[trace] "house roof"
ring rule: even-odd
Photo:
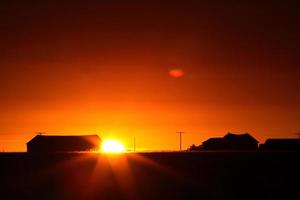
[[[229,133],[231,132],[227,133],[224,137],[224,138],[229,139],[240,139],[251,140],[257,142],[258,142],[255,138],[248,133],[239,134]]]
[[[299,143],[300,145],[300,139],[298,138],[270,138],[272,139],[267,139],[265,143],[265,144],[274,143],[272,144],[277,143]]]
[[[217,142],[219,142],[231,140],[236,140],[240,141],[242,140],[253,141],[258,143],[258,141],[253,137],[249,134],[247,133],[241,134],[227,133],[224,137],[220,137],[210,138],[208,140],[204,141],[204,143]]]
[[[220,137],[216,137],[214,138],[210,138],[203,142],[217,142],[222,141],[225,139]]]

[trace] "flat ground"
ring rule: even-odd
[[[300,153],[294,152],[187,152],[170,152],[168,153],[131,153],[111,155],[88,153],[43,154],[7,153],[0,154],[0,199],[101,199],[205,199],[287,199],[300,199]]]

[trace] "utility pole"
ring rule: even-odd
[[[133,142],[133,150],[135,153],[136,149],[136,139],[134,135]]]
[[[182,134],[185,132],[180,131],[179,132],[175,132],[179,134],[179,139],[180,147],[180,151],[182,151]]]

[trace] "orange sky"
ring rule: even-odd
[[[228,132],[249,132],[262,142],[269,137],[293,137],[300,129],[300,113],[299,20],[299,5],[291,1],[279,4],[245,3],[215,3],[192,1],[185,3],[175,1],[162,3],[158,1],[145,2],[129,1],[113,1],[102,3],[79,1],[71,5],[66,1],[30,3],[11,3],[2,1],[0,7],[1,37],[0,52],[0,150],[11,151],[25,151],[25,144],[37,131],[68,134],[97,133],[103,138],[114,138],[123,141],[127,148],[132,147],[133,136],[136,137],[138,150],[170,150],[179,148],[177,131],[186,131],[183,140],[185,148],[194,143],[199,144],[208,137],[221,136]],[[176,78],[169,75],[172,69],[182,69],[182,76]]]

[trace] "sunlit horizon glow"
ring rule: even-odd
[[[101,146],[101,152],[106,153],[121,153],[125,152],[125,148],[123,144],[121,142],[114,140],[107,140],[103,141],[103,142]]]
[[[79,1],[71,5],[49,1],[21,3],[1,3],[0,19],[5,28],[0,31],[1,40],[0,69],[0,152],[26,152],[26,143],[35,137],[37,131],[67,135],[71,133],[98,133],[101,138],[118,138],[128,150],[151,151],[179,150],[179,136],[175,132],[182,131],[188,133],[182,136],[182,149],[186,149],[193,144],[199,145],[210,137],[223,137],[227,132],[240,133],[248,132],[263,144],[267,138],[294,138],[300,130],[299,120],[300,116],[300,76],[299,41],[297,31],[298,23],[293,1],[285,1],[285,6],[278,4],[259,4],[234,1],[217,5],[216,3],[192,0],[191,3],[163,3],[159,1],[108,1],[104,3],[100,1]]]

